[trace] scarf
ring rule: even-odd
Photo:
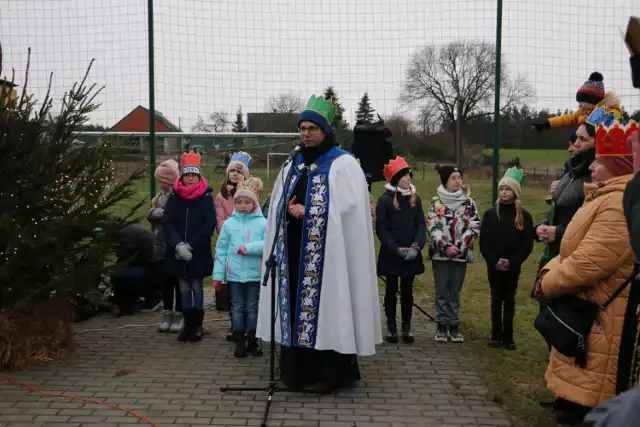
[[[385,185],[385,189],[395,192],[399,192],[402,196],[410,196],[413,191],[414,195],[416,192],[415,186],[412,184],[410,185],[411,189],[403,189],[399,187],[395,187],[388,183],[386,184]]]
[[[447,206],[451,210],[455,212],[460,206],[468,200],[468,197],[464,190],[460,189],[453,193],[447,191],[443,185],[440,185],[437,190],[438,195],[443,204]]]
[[[174,182],[173,188],[177,195],[184,199],[188,200],[192,200],[197,198],[201,196],[206,192],[208,188],[208,184],[205,178],[201,177],[199,182],[196,184],[188,186],[185,186],[180,177]]]

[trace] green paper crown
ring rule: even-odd
[[[505,173],[504,178],[509,178],[513,179],[521,185],[523,184],[524,178],[524,171],[515,167],[510,167]]]
[[[332,124],[334,119],[336,115],[337,110],[332,100],[328,100],[321,96],[312,95],[308,101],[306,105],[305,110],[310,110],[315,112],[321,115],[327,120],[329,124]]]

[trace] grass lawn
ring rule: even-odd
[[[529,168],[535,167],[546,168],[560,168],[568,158],[567,150],[553,150],[531,149],[500,149],[500,160],[503,162],[507,162],[519,156],[522,166]],[[492,156],[492,149],[484,149],[482,153],[485,155]]]
[[[494,401],[504,406],[515,418],[515,427],[543,427],[556,426],[550,417],[550,413],[539,405],[540,400],[550,398],[545,386],[544,375],[548,354],[546,344],[532,326],[539,307],[528,297],[533,282],[542,250],[541,244],[536,246],[531,256],[523,266],[517,297],[515,331],[515,337],[518,347],[517,351],[489,349],[486,345],[490,329],[490,302],[486,268],[476,244],[477,262],[469,265],[462,293],[461,313],[462,329],[467,341],[460,350],[477,356],[478,367],[484,375]],[[544,202],[547,190],[524,185],[523,192],[523,204],[537,222],[546,212],[548,207]],[[467,177],[466,182],[471,186],[471,194],[482,213],[491,206],[491,181]],[[426,262],[427,271],[417,279],[415,293],[417,298],[428,300],[430,311],[434,312],[433,306],[434,288],[430,262]],[[425,210],[439,183],[439,178],[434,171],[428,170],[424,180],[417,176],[414,183],[425,204]],[[224,176],[208,174],[209,180],[216,192]],[[141,197],[148,195],[148,181],[142,181],[138,183]],[[373,187],[374,199],[383,192],[383,183],[376,183]],[[264,191],[261,197],[263,201],[274,183],[265,181]],[[267,170],[254,169],[253,174],[264,179]],[[414,323],[427,320],[420,313],[416,313]],[[529,150],[525,152],[553,155],[543,151]]]

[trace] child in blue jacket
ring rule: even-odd
[[[203,289],[203,281],[210,273],[213,266],[213,259],[211,251],[211,237],[214,233],[216,221],[212,189],[204,178],[200,176],[200,153],[183,153],[181,160],[181,176],[174,184],[164,209],[163,220],[166,241],[165,264],[168,274],[178,277],[182,303],[184,325],[178,337],[178,341],[200,341],[203,337],[204,300]]]
[[[226,279],[230,286],[232,303],[232,316],[233,336],[236,347],[234,353],[234,357],[246,357],[248,351],[254,357],[262,356],[262,352],[256,338],[256,333],[261,275],[261,264],[266,226],[266,219],[259,208],[257,191],[252,181],[246,182],[241,179],[237,186],[234,198],[234,212],[224,223],[217,241],[216,248],[215,265],[213,273],[213,284],[216,289],[221,288],[221,283]],[[245,347],[245,331],[247,336],[247,341]]]

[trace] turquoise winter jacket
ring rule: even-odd
[[[213,273],[213,280],[243,283],[261,281],[261,267],[266,225],[266,219],[259,209],[254,213],[244,214],[235,211],[224,223],[219,235],[216,246],[215,263]],[[238,249],[244,245],[247,249],[247,255],[238,254]]]

